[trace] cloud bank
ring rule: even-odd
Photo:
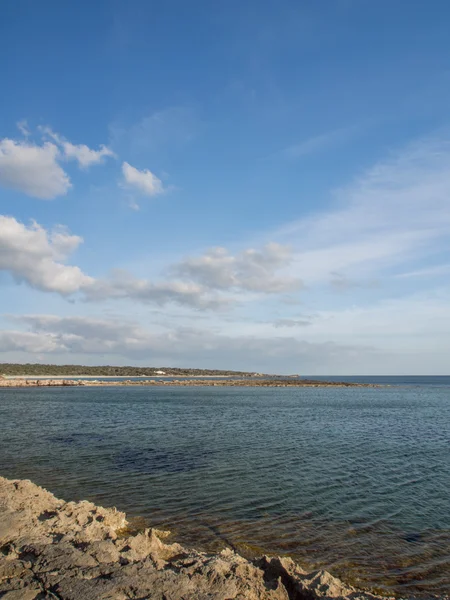
[[[11,217],[0,215],[0,269],[9,272],[16,281],[22,282],[42,291],[55,292],[65,296],[76,294],[90,302],[124,299],[161,306],[172,303],[196,309],[207,309],[218,310],[231,305],[231,299],[221,293],[235,288],[261,293],[272,294],[298,288],[299,282],[289,278],[278,278],[275,272],[289,261],[289,252],[281,246],[269,245],[260,251],[249,249],[234,257],[223,251],[213,251],[198,258],[192,258],[168,268],[168,273],[177,274],[177,280],[164,279],[157,281],[137,278],[125,270],[115,270],[108,276],[101,278],[93,278],[82,271],[80,267],[65,264],[70,256],[83,241],[80,236],[72,235],[63,226],[49,231],[33,221],[28,226]]]
[[[296,290],[302,288],[302,283],[299,278],[287,276],[277,276],[276,272],[288,266],[291,261],[291,252],[289,248],[275,243],[269,243],[260,250],[249,248],[233,256],[224,248],[220,247],[211,249],[199,257],[190,257],[171,267],[172,271],[181,277],[196,281],[210,289],[221,290],[241,289],[252,292],[273,293],[278,293]]]
[[[51,315],[26,315],[12,318],[17,324],[27,327],[27,331],[13,330],[0,333],[0,352],[18,351],[48,354],[47,360],[54,360],[54,356],[71,354],[93,355],[93,361],[98,360],[98,355],[113,357],[120,362],[124,360],[140,361],[144,360],[149,364],[157,364],[216,367],[239,369],[244,365],[251,370],[272,370],[286,373],[286,366],[304,370],[320,362],[328,367],[332,364],[338,365],[352,358],[357,361],[359,356],[374,354],[374,349],[325,343],[313,343],[289,337],[265,337],[249,335],[231,336],[202,329],[183,327],[154,332],[130,321],[123,322],[87,317],[58,317]]]

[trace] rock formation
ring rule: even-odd
[[[114,509],[105,509],[87,501],[67,502],[58,499],[49,492],[27,480],[10,480],[0,477],[0,600],[139,600],[293,600],[336,599],[369,600],[377,597],[369,593],[356,591],[324,571],[307,574],[290,559],[264,557],[250,562],[229,549],[214,555],[187,549],[175,543],[170,544],[163,541],[168,533],[151,529],[132,535],[128,529],[125,514]]]

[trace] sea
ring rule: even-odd
[[[441,598],[450,593],[450,377],[324,377],[320,379],[380,384],[379,387],[332,388],[184,387],[110,387],[20,388],[0,389],[0,474],[10,478],[28,478],[65,499],[88,499],[105,506],[115,506],[126,512],[135,528],[151,526],[172,531],[172,539],[210,552],[230,547],[248,557],[271,553],[291,557],[308,570],[325,569],[358,587],[401,598]]]

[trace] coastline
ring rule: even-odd
[[[250,379],[252,378],[234,379],[208,378],[199,377],[195,378],[179,379],[170,376],[165,378],[132,380],[124,378],[120,380],[113,379],[109,380],[87,379],[74,379],[59,377],[46,378],[33,376],[29,378],[23,377],[0,377],[0,388],[25,387],[102,387],[135,386],[158,387],[168,386],[185,387],[292,387],[363,387],[367,388],[380,387],[378,384],[324,381],[280,378]]]
[[[117,375],[87,375],[83,374],[79,375],[72,374],[66,375],[26,375],[16,375],[6,376],[7,380],[14,379],[22,380],[23,379],[50,379],[54,380],[59,379],[76,379],[80,378],[89,380],[90,379],[95,380],[99,378],[104,379],[110,379],[129,380],[131,376]],[[191,379],[216,378],[223,378],[223,375],[189,375],[188,377]],[[172,375],[155,375],[151,377],[156,377],[159,379],[173,379],[182,376]],[[133,379],[145,380],[150,378],[150,376],[142,375],[133,376]]]
[[[350,586],[323,570],[308,573],[289,558],[263,556],[254,560],[248,560],[228,548],[214,555],[163,541],[171,533],[150,529],[133,533],[124,513],[114,508],[104,508],[87,501],[66,502],[28,480],[11,480],[0,477],[0,596],[6,600],[32,600],[56,598],[63,600],[124,600],[128,599],[151,600],[215,599],[221,600],[311,600],[332,598],[344,600],[374,600],[382,597]]]

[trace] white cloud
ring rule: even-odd
[[[55,144],[49,142],[39,145],[29,142],[18,142],[4,137],[0,142],[0,185],[20,191],[30,196],[48,200],[67,193],[71,186],[70,178],[60,166],[57,161],[60,156],[59,150]]]
[[[147,364],[169,364],[181,366],[219,367],[274,372],[299,372],[304,375],[341,373],[380,374],[416,373],[445,374],[448,370],[447,358],[450,351],[450,290],[446,288],[432,292],[411,295],[396,299],[374,302],[369,306],[317,312],[309,320],[283,319],[270,323],[242,321],[214,321],[214,325],[200,328],[190,326],[154,325],[150,329],[140,323],[118,317],[110,319],[81,316],[28,315],[12,317],[17,326],[11,331],[6,330],[0,337],[0,351],[46,352],[75,354],[87,360],[89,356],[101,354],[116,357],[116,362],[122,362],[122,357],[134,361],[145,360]]]
[[[31,135],[31,133],[29,129],[27,121],[24,119],[18,122],[17,123],[17,127],[24,137],[27,137]]]
[[[396,277],[400,279],[425,278],[439,277],[440,276],[450,274],[450,264],[444,264],[440,265],[432,265],[432,266],[403,273],[398,274]]]
[[[59,340],[55,336],[43,333],[27,332],[15,330],[9,331],[0,331],[0,352],[25,352],[31,355],[43,353],[48,353],[59,352],[64,350]]]
[[[424,370],[430,371],[434,366],[429,357],[433,355],[436,371],[448,372],[448,366],[442,367],[450,351],[450,288],[443,288],[438,290],[416,293],[393,299],[384,299],[365,306],[352,306],[337,310],[318,311],[307,330],[308,339],[323,341],[331,339],[343,344],[353,343],[375,345],[387,354],[396,354],[396,360],[393,367],[385,366],[386,370],[396,369],[403,358],[413,355],[417,357],[416,367],[419,374]]]
[[[281,153],[288,158],[296,159],[326,150],[333,148],[338,145],[344,144],[356,135],[361,129],[360,127],[352,126],[353,127],[340,128],[321,134],[314,136],[292,145],[286,148]]]
[[[301,369],[303,373],[319,366],[324,369],[337,368],[347,360],[357,364],[361,358],[376,355],[376,351],[370,348],[335,344],[330,342],[322,343],[307,342],[293,337],[245,335],[232,336],[205,329],[182,327],[151,331],[134,322],[100,319],[89,317],[58,317],[51,315],[27,315],[12,318],[30,329],[26,332],[14,330],[0,335],[0,352],[16,350],[32,353],[63,353],[87,356],[102,354],[134,361],[145,360],[147,364],[167,364],[192,367],[241,369],[275,372],[297,372]]]
[[[149,328],[137,322],[117,316],[113,319],[80,316],[28,315],[10,317],[15,323],[14,329],[0,333],[0,352],[22,351],[28,353],[26,360],[34,360],[34,354],[47,353],[79,356],[82,362],[91,362],[89,357],[101,355],[116,363],[145,361],[147,365],[164,363],[179,366],[244,369],[271,372],[299,372],[304,375],[341,373],[352,374],[396,374],[400,373],[445,374],[448,370],[447,357],[450,351],[450,294],[449,289],[378,302],[366,307],[355,307],[332,311],[318,311],[307,327],[299,322],[291,323],[287,318],[278,330],[278,323],[216,323],[217,327],[196,328],[189,326],[153,326]],[[53,357],[47,356],[47,360],[53,362]]]
[[[84,273],[79,267],[65,264],[68,258],[83,241],[81,237],[69,233],[61,227],[48,231],[34,221],[28,226],[11,217],[0,215],[0,269],[8,272],[18,281],[22,281],[37,289],[59,293],[67,296],[80,292],[82,298],[91,302],[114,300],[129,300],[161,306],[172,303],[196,309],[220,310],[229,307],[236,300],[222,294],[225,290],[248,291],[270,294],[279,293],[298,288],[299,282],[294,279],[276,276],[277,270],[289,263],[289,249],[271,243],[259,251],[252,249],[246,250],[235,256],[229,255],[224,249],[216,250],[197,259],[189,259],[167,270],[178,275],[179,279],[154,281],[136,277],[125,270],[113,270],[109,277],[94,278]]]
[[[105,157],[116,157],[115,153],[109,148],[101,144],[98,150],[91,149],[86,144],[80,144],[76,145],[68,141],[62,136],[54,132],[48,127],[39,127],[43,134],[49,137],[61,148],[64,158],[68,160],[75,159],[81,168],[87,168],[93,165],[103,163]]]
[[[277,328],[283,328],[287,327],[288,328],[305,327],[311,325],[311,318],[295,319],[284,318],[274,321],[273,326]]]
[[[65,157],[69,159],[76,159],[81,167],[86,168],[92,165],[102,163],[105,156],[106,157],[114,157],[115,155],[110,149],[103,145],[100,146],[99,150],[94,150],[83,144],[75,145],[69,142],[63,142],[63,149]]]
[[[379,287],[380,283],[374,279],[368,279],[355,280],[351,279],[344,275],[338,272],[331,272],[330,275],[331,277],[330,284],[333,289],[340,292],[346,292],[352,290],[356,288],[364,288],[366,289]]]
[[[287,276],[276,276],[277,271],[288,266],[291,260],[291,252],[289,248],[275,243],[265,245],[261,250],[247,249],[234,256],[229,254],[225,248],[213,248],[200,257],[190,257],[172,267],[171,271],[180,276],[198,282],[208,288],[218,290],[240,289],[253,292],[278,293],[295,290],[302,287],[302,283],[298,278]]]
[[[19,141],[7,138],[0,140],[0,185],[20,191],[30,196],[42,199],[49,200],[66,194],[72,186],[69,176],[60,165],[60,161],[73,159],[77,161],[80,167],[86,168],[92,165],[102,163],[105,157],[116,155],[110,149],[102,145],[98,150],[94,150],[83,144],[75,145],[60,136],[47,127],[39,130],[48,138],[52,140],[40,144],[27,140]],[[24,136],[28,138],[30,134],[27,123],[24,119],[16,124]]]
[[[140,170],[132,166],[128,162],[123,162],[122,166],[122,170],[125,186],[145,196],[154,196],[161,194],[165,191],[161,180],[148,169]]]
[[[0,267],[34,287],[67,295],[77,293],[89,302],[128,301],[127,310],[141,309],[148,323],[148,305],[166,306],[174,304],[191,309],[218,309],[233,300],[238,309],[224,318],[204,316],[211,328],[172,327],[148,330],[138,324],[81,318],[23,319],[19,324],[31,330],[3,332],[0,343],[16,351],[31,352],[31,348],[55,348],[54,352],[88,355],[99,353],[138,360],[165,360],[174,364],[225,366],[272,371],[389,373],[447,371],[446,357],[450,354],[450,297],[446,291],[398,298],[404,285],[408,292],[416,285],[424,286],[424,277],[442,277],[444,282],[449,268],[445,260],[450,248],[450,145],[444,140],[423,141],[376,166],[350,185],[335,192],[333,206],[263,237],[280,243],[258,246],[239,252],[216,248],[168,265],[161,280],[141,279],[124,270],[94,279],[65,263],[82,239],[63,230],[46,231],[37,224],[26,227],[5,216],[0,223]],[[302,280],[308,287],[301,297],[306,317],[271,295],[300,288]],[[332,286],[351,292],[352,306],[345,306],[345,298],[336,299]],[[368,306],[365,287],[379,281]],[[255,303],[256,295],[267,294],[265,302]],[[191,325],[188,309],[181,316]],[[83,310],[92,310],[92,304],[83,306]]]
[[[199,126],[196,116],[190,108],[180,106],[167,108],[148,115],[131,125],[115,121],[110,127],[110,135],[114,146],[122,148],[125,152],[133,155],[150,153],[161,156],[181,149],[192,140]]]
[[[450,231],[450,143],[445,139],[433,139],[418,142],[386,161],[379,163],[350,185],[334,193],[335,203],[330,209],[292,223],[271,236],[276,239],[290,243],[294,250],[291,270],[309,285],[330,281],[337,271],[342,277],[354,280],[376,278],[379,274],[430,256],[435,252],[447,248]]]
[[[229,303],[227,299],[210,293],[204,286],[182,281],[169,281],[153,282],[146,279],[138,279],[126,271],[120,270],[115,270],[109,279],[99,279],[85,289],[86,298],[90,301],[97,301],[115,299],[125,299],[138,301],[147,304],[165,305],[169,303],[173,303],[197,309],[218,309],[226,307]]]
[[[81,297],[89,301],[120,300],[133,300],[145,304],[153,304],[161,306],[172,303],[197,309],[220,309],[230,304],[226,298],[220,297],[204,287],[190,282],[176,281],[165,281],[153,282],[146,279],[138,279],[126,271],[115,270],[110,278],[94,278],[87,275],[78,267],[65,264],[67,259],[83,241],[81,237],[71,234],[61,227],[48,231],[34,221],[28,226],[11,217],[0,215],[0,270],[9,272],[17,281],[26,283],[32,287],[42,291],[55,292],[65,296],[81,293]]]
[[[9,272],[18,282],[23,281],[32,287],[44,291],[56,292],[65,295],[77,292],[81,287],[90,284],[93,280],[82,272],[79,267],[63,264],[69,254],[75,250],[82,241],[81,237],[70,234],[64,228],[58,228],[52,231],[47,231],[35,222],[28,226],[21,223],[12,217],[0,216],[0,269]]]

